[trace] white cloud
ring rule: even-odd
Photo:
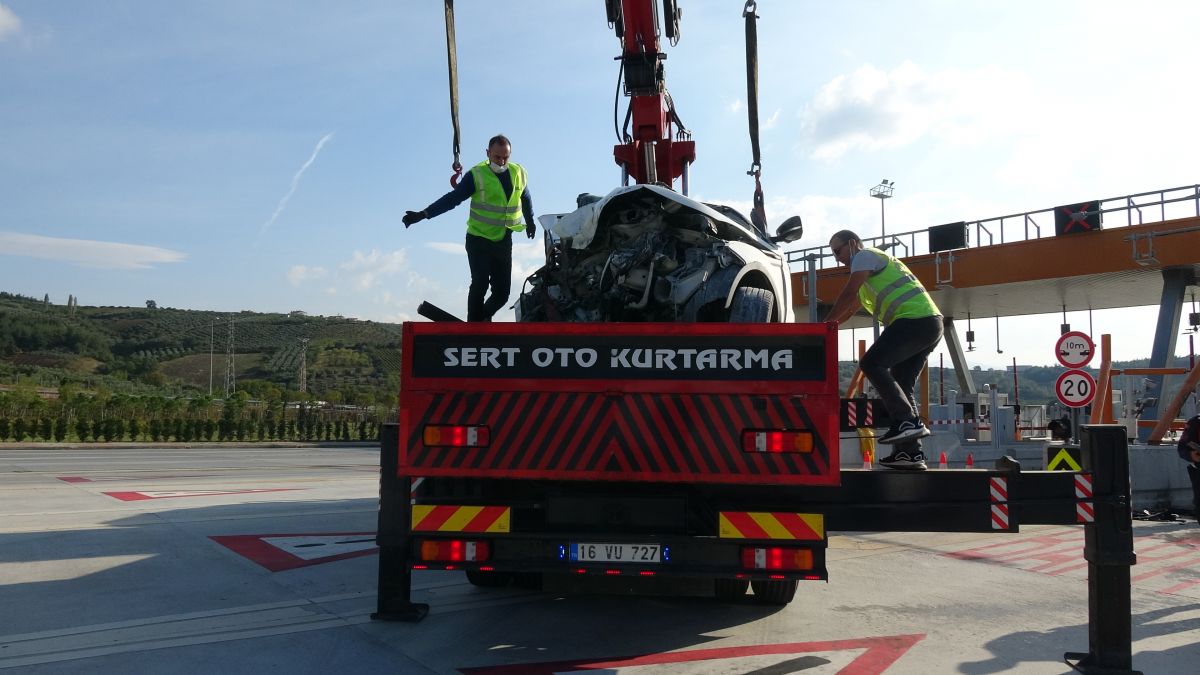
[[[782,113],[782,109],[776,109],[774,113],[764,122],[762,124],[762,130],[768,130],[773,129],[777,126]]]
[[[294,265],[288,270],[287,277],[292,286],[298,286],[307,280],[320,279],[325,277],[328,273],[326,269],[320,266],[312,267],[301,265]]]
[[[49,237],[12,232],[0,231],[0,254],[66,262],[88,267],[107,269],[140,269],[149,268],[159,263],[170,263],[184,261],[188,255],[178,251],[152,246],[88,240]]]
[[[800,250],[826,245],[830,236],[841,229],[851,229],[864,238],[880,236],[880,210],[876,201],[859,197],[808,195],[798,199],[786,198],[768,199],[765,207],[771,231],[790,216],[799,215],[804,222],[804,234],[801,240],[785,246],[789,250]],[[987,202],[963,193],[930,191],[907,195],[901,204],[889,204],[886,214],[888,235],[900,235],[944,223],[991,218],[1011,211],[998,202]],[[900,236],[901,245],[914,249],[913,253],[924,253],[925,237]],[[750,201],[711,199],[707,200],[728,205],[745,214],[750,213]],[[999,224],[989,223],[995,236],[999,237]],[[1015,221],[1006,225],[1010,228],[1021,225]],[[970,234],[973,240],[978,234],[972,227]],[[1007,231],[1009,239],[1016,235],[1015,231]],[[868,192],[865,186],[859,191],[864,195]]]
[[[400,249],[386,253],[381,253],[374,249],[367,254],[360,251],[355,251],[351,259],[340,264],[340,269],[346,272],[354,289],[360,291],[369,289],[379,284],[380,278],[393,276],[406,268],[408,263],[407,249]]]
[[[277,219],[297,189],[301,178],[304,173],[315,161],[323,146],[333,137],[333,133],[328,133],[320,139],[309,157],[306,161],[293,176],[289,189],[280,201],[272,215],[260,228],[260,234],[266,231]]]
[[[455,243],[447,242],[429,242],[425,245],[429,248],[445,253],[456,254],[465,256],[465,249],[462,242]]]
[[[728,107],[729,111],[730,112],[735,114],[741,112],[744,106],[743,102],[739,99],[735,99]]]
[[[911,62],[905,62],[888,73],[868,64],[849,75],[839,75],[822,87],[814,99],[801,113],[804,152],[816,159],[834,160],[853,150],[875,150],[908,146],[926,137],[963,145],[976,144],[1007,133],[1014,126],[1022,127],[1036,114],[1034,89],[1028,77],[994,66],[988,66],[970,71],[951,69],[930,73]]]
[[[0,42],[19,32],[21,28],[21,21],[17,15],[4,5],[0,3]]]

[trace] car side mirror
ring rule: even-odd
[[[770,240],[775,243],[789,243],[800,239],[803,234],[803,227],[801,218],[798,216],[792,216],[783,221],[778,227],[775,234]]]

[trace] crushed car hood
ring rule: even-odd
[[[699,213],[709,218],[716,227],[718,236],[728,241],[744,242],[762,250],[774,252],[779,248],[732,209],[706,204],[689,198],[667,188],[655,185],[633,185],[617,188],[597,202],[585,205],[567,214],[543,216],[540,220],[544,227],[560,238],[569,239],[572,249],[583,249],[590,245],[599,227],[617,210],[633,203],[648,200],[658,201],[666,211],[687,210]]]

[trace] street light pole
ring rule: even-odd
[[[885,200],[893,196],[894,186],[894,181],[890,181],[885,178],[877,185],[870,189],[869,195],[880,200],[881,210],[881,243],[880,248],[887,250],[888,246],[886,240]],[[880,327],[878,321],[873,320],[874,338],[878,340],[880,333]]]
[[[890,181],[883,179],[880,184],[871,188],[869,193],[871,197],[879,198],[881,207],[881,237],[886,239],[886,226],[884,201],[893,196],[894,186],[894,181]]]

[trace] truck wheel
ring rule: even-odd
[[[771,320],[774,301],[774,295],[769,291],[764,289],[748,287],[741,287],[735,293],[730,307],[729,322],[734,323],[765,323]]]
[[[468,582],[477,587],[494,588],[502,588],[507,586],[512,580],[512,574],[505,572],[484,571],[476,570],[466,570],[466,575]]]
[[[744,597],[749,587],[749,581],[744,579],[715,578],[714,583],[715,597],[719,600],[732,601]]]
[[[543,574],[534,572],[522,572],[513,574],[513,585],[518,588],[535,591],[541,591],[543,587]]]
[[[751,584],[755,597],[760,604],[779,605],[785,605],[793,600],[798,584],[798,580],[753,580]]]

